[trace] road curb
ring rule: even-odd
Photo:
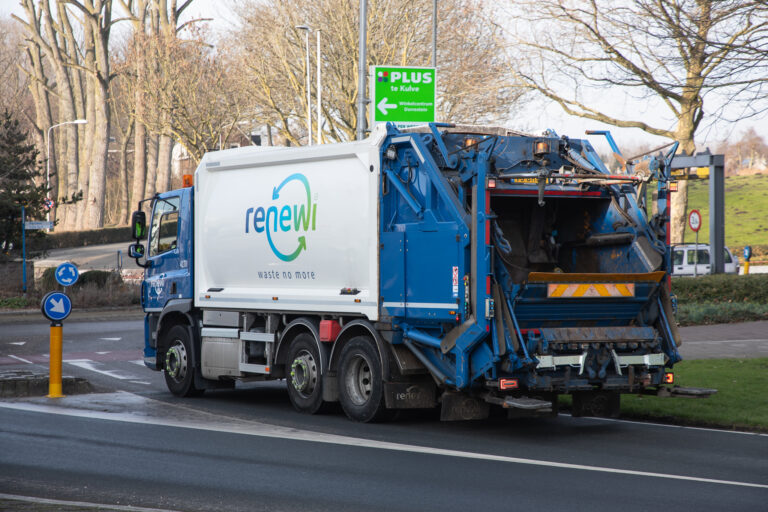
[[[49,379],[47,374],[36,374],[22,370],[13,370],[0,373],[0,398],[27,397],[44,396],[48,394],[49,388]],[[90,383],[84,378],[66,376],[62,378],[62,394],[67,395],[84,394],[91,393],[93,389]]]
[[[118,318],[122,320],[139,320],[143,319],[144,313],[139,305],[132,307],[92,308],[86,309],[73,309],[73,310],[67,321],[89,320],[105,320]],[[36,309],[10,310],[0,311],[0,325],[5,324],[28,322],[36,316],[40,317],[41,321],[46,321],[42,314],[40,308]]]

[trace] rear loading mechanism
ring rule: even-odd
[[[519,414],[556,414],[558,394],[573,394],[573,414],[617,415],[620,393],[652,393],[661,396],[706,396],[715,390],[668,388],[669,369],[680,360],[680,339],[668,290],[670,256],[667,241],[669,160],[676,147],[639,175],[611,174],[587,141],[559,137],[551,131],[539,137],[501,129],[433,124],[403,131],[381,126],[367,141],[316,148],[288,148],[263,152],[231,150],[203,160],[196,176],[196,188],[168,193],[155,200],[143,302],[147,314],[147,363],[164,371],[174,393],[185,394],[242,380],[285,378],[293,406],[311,414],[338,399],[348,417],[362,422],[383,419],[391,409],[440,406],[444,420],[483,418],[494,405]],[[648,221],[644,189],[651,179],[657,181],[658,215]],[[344,188],[356,210],[351,213],[324,200]],[[163,221],[172,213],[179,240],[170,242]],[[155,236],[171,249],[158,255]]]

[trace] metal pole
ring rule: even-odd
[[[49,389],[48,398],[59,398],[64,397],[62,390],[62,325],[59,323],[52,322],[50,329]]]
[[[306,80],[307,112],[308,134],[308,145],[312,146],[312,129],[311,110],[310,71],[310,52],[308,35],[309,37],[309,28],[307,28],[305,32],[306,56]]]
[[[694,256],[695,254],[694,263],[694,277],[697,277],[698,259],[698,254],[699,250],[698,245],[698,229],[695,233],[695,245]],[[710,257],[711,259],[711,254]]]
[[[25,207],[22,205],[21,209],[22,213],[22,290],[25,295],[27,291],[26,261],[26,256],[25,233],[26,229],[25,224]]]
[[[56,125],[49,127],[48,131],[47,146],[46,177],[46,196],[49,201],[50,197],[50,148],[51,132],[54,127],[59,125]],[[50,207],[46,213],[46,221],[50,223]],[[52,231],[48,227],[48,232]]]
[[[50,199],[50,143],[52,134],[52,130],[57,127],[70,124],[87,124],[87,120],[83,119],[77,119],[77,120],[59,123],[48,128],[48,133],[47,146],[46,148],[47,152],[46,173],[46,188],[47,190],[46,195],[47,199]],[[50,208],[46,214],[46,221],[50,223]],[[47,232],[51,232],[51,228],[48,228]]]
[[[367,67],[366,44],[367,0],[360,0],[359,37],[358,90],[357,119],[357,140],[361,140],[365,138],[366,124],[365,109],[366,111],[366,79]]]
[[[320,30],[316,30],[316,41],[317,47],[316,51],[317,55],[316,62],[317,84],[316,88],[317,102],[317,130],[316,141],[319,146],[321,143],[321,135],[322,131],[321,126],[322,122],[321,99],[321,49],[320,45],[321,41],[320,36]]]
[[[437,0],[433,0],[433,15],[432,40],[432,66],[437,68]]]

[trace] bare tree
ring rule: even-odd
[[[752,115],[766,108],[765,89],[768,84],[768,4],[763,0],[632,0],[618,2],[611,0],[521,0],[510,4],[511,48],[517,56],[515,71],[522,84],[561,106],[567,113],[621,127],[639,128],[649,133],[678,140],[683,150],[690,154],[695,151],[695,136],[705,117],[722,118],[723,106],[740,102],[744,107],[740,116]],[[662,119],[640,118],[635,114],[626,119],[611,115],[607,94],[618,90],[626,92],[643,106],[650,101],[659,101],[670,111],[674,121],[667,127]],[[683,181],[672,202],[672,242],[682,241],[687,203],[687,182]]]
[[[59,123],[86,117],[88,123],[85,127],[72,125],[65,127],[66,141],[59,149],[59,154],[66,153],[67,172],[55,174],[51,184],[54,190],[65,191],[67,197],[82,193],[85,200],[77,205],[62,212],[65,228],[89,228],[102,227],[104,222],[104,206],[110,114],[108,105],[110,73],[109,58],[109,40],[112,24],[111,0],[43,0],[39,2],[22,0],[26,20],[15,16],[27,33],[27,53],[30,57],[33,82],[31,86],[37,112],[37,130],[46,137],[55,117]],[[56,117],[53,114],[49,94],[54,94],[57,100]],[[57,183],[66,179],[66,184]],[[53,73],[53,80],[47,75]]]
[[[240,68],[248,71],[246,78],[253,101],[252,118],[277,128],[281,136],[295,144],[299,143],[308,131],[304,114],[307,110],[304,60],[305,44],[301,31],[295,26],[307,24],[322,31],[323,125],[320,129],[325,140],[354,140],[357,123],[358,2],[354,0],[244,0],[237,6],[241,24],[224,43],[237,54],[241,62]],[[474,0],[442,0],[439,8],[438,59],[438,108],[440,120],[471,122],[503,120],[510,116],[521,91],[513,87],[507,72],[508,64],[496,27],[484,19],[482,3]],[[429,66],[431,59],[431,28],[432,2],[428,0],[370,0],[367,38],[369,65],[394,65]]]
[[[213,149],[237,129],[237,123],[242,120],[248,104],[244,81],[235,79],[237,71],[226,58],[207,42],[210,38],[204,30],[192,27],[183,34],[166,34],[148,41],[144,50],[149,64],[144,71],[143,94],[150,108],[145,113],[144,122],[151,130],[173,139],[182,145],[195,161],[199,161],[205,152]],[[170,174],[158,172],[157,185],[159,190],[168,188]],[[166,159],[162,144],[158,148],[158,161]]]

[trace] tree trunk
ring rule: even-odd
[[[146,128],[137,115],[134,138],[134,151],[133,174],[132,195],[131,199],[132,207],[136,207],[137,203],[146,197],[145,192],[147,168],[147,137]],[[136,106],[137,112],[140,107],[139,102]],[[137,93],[137,96],[141,95]]]
[[[157,173],[156,190],[158,193],[168,191],[170,188],[170,182],[172,139],[166,135],[161,135],[159,138],[159,142],[157,164]]]
[[[148,142],[147,153],[147,166],[146,187],[144,193],[144,197],[147,198],[154,196],[156,192],[156,183],[158,156],[158,135],[150,135]]]
[[[683,243],[687,219],[688,180],[680,180],[678,183],[678,191],[671,194],[671,211],[670,222],[671,234],[670,239],[672,244],[678,244]],[[676,133],[676,138],[680,143],[680,149],[689,155],[695,154],[695,145],[693,137],[696,127],[692,116],[681,116],[678,122]]]

